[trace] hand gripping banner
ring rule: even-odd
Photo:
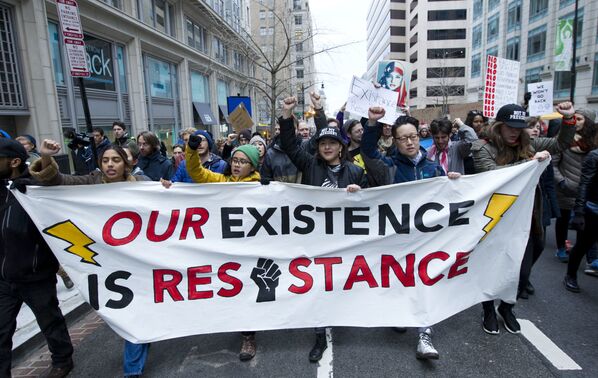
[[[515,300],[519,271],[531,224],[534,189],[547,163],[534,162],[453,180],[444,177],[347,193],[343,190],[326,189],[288,184],[176,184],[169,190],[154,182],[30,188],[26,195],[14,192],[84,297],[119,335],[133,342],[147,342],[196,334],[325,326],[431,326],[481,301],[498,298],[511,302]]]

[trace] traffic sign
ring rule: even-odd
[[[70,68],[71,76],[76,77],[86,77],[90,76],[90,74],[87,63],[87,53],[85,48],[85,44],[82,40],[65,38],[64,41],[65,45]]]
[[[72,0],[57,0],[57,8],[61,26],[62,32],[64,37],[80,39],[83,39],[83,32],[79,16],[78,6],[76,1]]]

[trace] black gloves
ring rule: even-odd
[[[570,222],[570,227],[575,230],[579,231],[583,231],[585,227],[585,222],[584,215],[582,214],[576,213]]]
[[[27,189],[26,188],[27,185],[35,185],[35,183],[32,179],[28,178],[16,178],[16,179],[12,181],[12,183],[10,187],[10,189],[15,189],[24,194],[25,194]]]
[[[197,135],[193,135],[193,134],[189,136],[189,139],[187,144],[189,148],[190,148],[193,150],[197,150],[197,149],[201,143],[201,137]]]
[[[269,185],[269,184],[271,180],[269,178],[265,178],[263,177],[259,179],[261,180],[260,181],[261,185]]]

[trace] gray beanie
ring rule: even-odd
[[[587,118],[593,121],[594,122],[596,122],[596,111],[595,111],[591,109],[583,108],[579,108],[575,110],[575,113],[578,114],[582,115]]]

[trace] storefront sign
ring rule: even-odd
[[[85,81],[86,88],[91,88],[105,90],[114,91],[115,87],[113,63],[112,46],[110,42],[97,38],[93,36],[85,35],[85,44],[88,62],[88,68],[90,72],[90,76]]]

